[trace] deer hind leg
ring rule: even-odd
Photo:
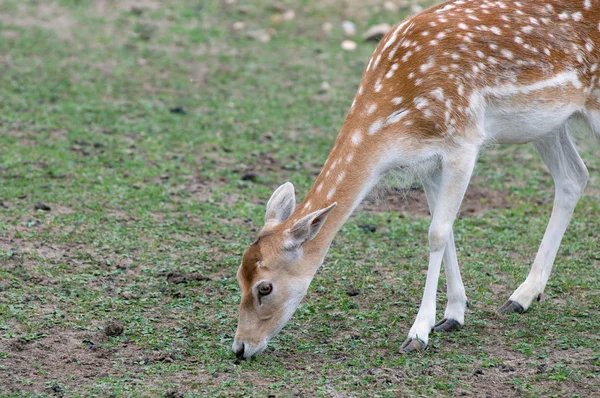
[[[550,275],[552,268],[560,243],[569,223],[577,203],[584,190],[588,177],[588,171],[569,136],[566,127],[564,125],[559,132],[533,143],[535,149],[549,169],[555,184],[555,198],[551,217],[539,249],[527,278],[511,296],[507,302],[497,311],[501,314],[506,314],[514,312],[523,312],[527,310],[535,298],[540,299]]]
[[[408,337],[401,347],[401,352],[405,353],[422,350],[427,346],[429,333],[435,325],[436,307],[436,293],[441,265],[445,250],[451,240],[452,227],[471,177],[478,153],[479,147],[475,145],[464,145],[446,154],[442,160],[441,169],[441,176],[438,193],[439,200],[436,201],[429,232],[430,259],[422,301],[414,323],[409,332]]]
[[[447,282],[447,304],[443,319],[434,325],[434,331],[439,332],[456,330],[464,325],[464,316],[467,305],[467,299],[459,268],[454,239],[452,229],[449,234],[448,242],[444,251],[443,261]],[[423,185],[431,214],[434,214],[436,203],[439,197],[439,193],[441,178],[441,174],[440,170],[436,170],[429,179],[423,179]]]

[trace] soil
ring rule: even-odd
[[[125,342],[116,348],[110,349],[98,347],[97,344],[107,341],[105,334],[74,330],[52,330],[51,334],[32,341],[19,340],[8,343],[7,340],[0,339],[0,352],[10,352],[10,360],[3,361],[3,369],[0,373],[0,385],[4,385],[8,394],[26,391],[50,394],[58,393],[66,388],[79,386],[90,383],[95,379],[102,377],[121,376],[123,371],[114,365],[117,361],[130,370],[140,366],[139,363],[151,360],[141,349],[131,342]],[[31,384],[25,386],[15,382],[19,380],[28,380]],[[48,373],[42,373],[39,369],[43,369]]]
[[[430,214],[425,194],[421,188],[415,189],[400,189],[390,190],[380,195],[375,199],[366,199],[361,206],[364,211],[373,212],[377,212],[392,211],[406,216],[410,216],[420,218],[429,218]],[[508,190],[493,191],[481,186],[471,186],[467,191],[461,206],[459,217],[480,217],[490,210],[497,209],[511,208],[510,194]]]

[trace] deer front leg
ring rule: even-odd
[[[467,305],[467,299],[460,272],[454,240],[453,231],[451,230],[449,235],[448,242],[444,251],[443,261],[447,282],[447,304],[443,319],[434,325],[434,332],[449,332],[461,328],[464,324],[464,316]],[[441,179],[441,173],[437,169],[429,178],[422,181],[431,214],[433,215],[438,198]]]
[[[463,145],[446,154],[441,163],[441,176],[438,197],[436,201],[429,232],[430,259],[422,302],[414,323],[409,332],[408,337],[401,347],[401,352],[405,353],[422,350],[427,347],[429,333],[435,325],[436,307],[436,293],[441,265],[445,249],[451,240],[452,227],[470,180],[477,156],[479,147],[475,145]]]

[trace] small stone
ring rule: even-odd
[[[235,9],[241,14],[249,14],[252,9],[253,8],[247,5],[240,5]]]
[[[399,0],[397,2],[399,9],[408,9],[410,7],[410,3],[409,0]]]
[[[397,5],[391,1],[387,1],[383,4],[383,8],[387,11],[395,13],[398,12],[398,5]]]
[[[275,12],[281,13],[285,11],[285,7],[283,4],[276,2],[272,4],[271,5],[271,10]]]
[[[52,209],[47,205],[43,203],[39,202],[38,202],[34,205],[34,209],[38,210],[49,211]]]
[[[321,94],[325,93],[329,91],[331,87],[329,83],[325,81],[323,82],[322,82],[319,89],[319,93]]]
[[[333,24],[330,22],[324,22],[322,26],[322,30],[327,33],[331,32],[331,31],[333,28]]]
[[[369,224],[365,224],[363,225],[359,225],[359,228],[363,229],[365,231],[374,233],[375,231],[376,233],[377,228],[375,225]]]
[[[279,24],[281,23],[283,19],[281,14],[273,14],[270,18],[271,22],[274,24]]]
[[[246,32],[246,37],[257,41],[262,43],[266,43],[270,41],[271,40],[271,36],[267,31],[263,30],[254,30],[256,31],[252,31]]]
[[[537,366],[537,370],[536,373],[539,374],[545,373],[547,369],[547,366],[545,364],[541,364]]]
[[[363,35],[363,39],[366,41],[380,41],[384,36],[391,28],[390,24],[385,23],[375,25],[368,29]]]
[[[286,10],[282,15],[283,22],[284,21],[290,21],[294,19],[295,19],[295,11],[290,9],[291,10]]]
[[[354,36],[356,33],[356,25],[352,22],[347,20],[342,22],[342,31],[343,29],[345,35],[348,37]]]
[[[251,181],[253,182],[257,181],[258,177],[258,174],[253,172],[247,172],[243,174],[241,178],[244,181]]]
[[[171,389],[167,391],[166,391],[164,395],[165,398],[182,398],[183,396],[183,394],[175,389]]]
[[[413,4],[412,6],[411,4],[410,10],[412,14],[416,14],[421,13],[424,9],[423,7],[419,5]]]
[[[353,41],[349,40],[344,40],[341,44],[341,48],[346,51],[354,51],[357,47],[357,43]]]
[[[169,109],[170,113],[178,114],[183,115],[187,114],[187,112],[185,108],[181,106],[177,106]]]
[[[241,21],[237,21],[233,23],[233,29],[237,31],[244,30],[246,26],[247,25],[243,22]]]
[[[360,290],[356,288],[351,286],[346,289],[346,294],[351,297],[352,297],[356,296],[360,294]]]
[[[106,323],[104,331],[107,336],[112,337],[118,336],[122,334],[124,330],[124,329],[123,325],[119,322],[114,320],[111,320]]]
[[[185,283],[192,281],[208,281],[212,278],[196,273],[187,273],[176,271],[172,271],[166,274],[166,278],[168,283],[172,284],[176,284]]]

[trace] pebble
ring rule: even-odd
[[[380,41],[387,32],[391,29],[390,25],[386,23],[375,25],[369,28],[363,35],[363,39],[366,41]]]
[[[283,22],[284,21],[290,21],[294,19],[295,17],[295,11],[290,9],[290,10],[285,11],[282,15]]]
[[[343,50],[350,51],[354,51],[357,47],[357,43],[351,40],[345,40],[341,43],[341,47]]]
[[[410,8],[410,10],[412,14],[416,14],[421,13],[424,9],[423,7],[419,5],[413,4]]]
[[[233,23],[233,29],[237,31],[244,30],[246,26],[246,24],[245,23],[241,21],[238,21]]]
[[[266,43],[270,41],[271,40],[271,36],[267,31],[263,30],[255,30],[257,31],[252,31],[246,32],[246,37],[257,41],[262,43]]]
[[[356,25],[352,22],[347,20],[342,22],[342,28],[344,32],[344,34],[348,37],[354,36],[356,33]]]
[[[398,5],[391,1],[388,1],[383,4],[383,8],[387,11],[395,13],[398,12]]]

